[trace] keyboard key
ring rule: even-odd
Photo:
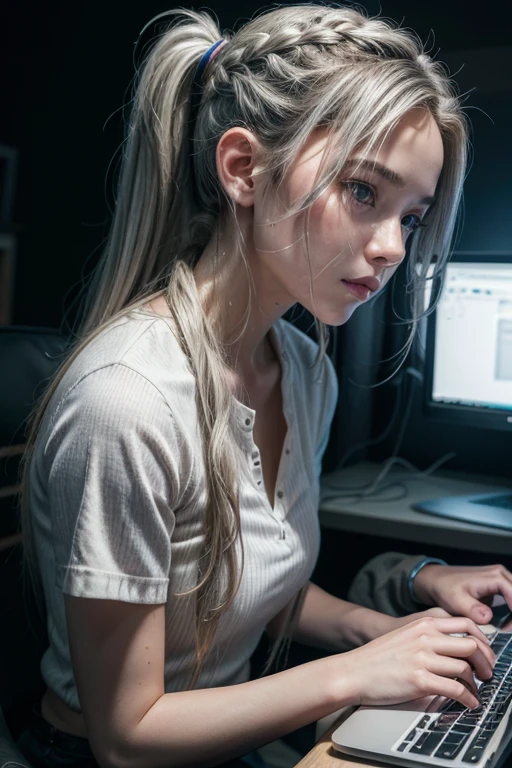
[[[473,764],[479,762],[484,752],[485,745],[475,745],[474,747],[470,748],[462,758],[462,762],[465,762]]]
[[[453,732],[449,732],[441,745],[434,754],[435,757],[446,759],[452,759],[456,757],[469,739],[469,734],[454,734]]]
[[[444,736],[444,733],[425,732],[411,748],[409,752],[416,754],[427,755],[431,755],[436,748],[437,748]]]
[[[495,731],[499,726],[502,721],[502,715],[496,713],[492,711],[484,718],[480,726],[482,730]]]
[[[466,725],[475,726],[482,720],[486,713],[483,709],[472,711],[468,711],[468,713],[461,716],[457,722],[462,725]]]
[[[439,718],[436,725],[443,727],[445,726],[449,728],[454,725],[455,722],[461,717],[461,713],[443,713]]]
[[[462,759],[462,762],[472,763],[477,763],[481,758],[487,745],[491,739],[493,734],[479,732],[470,744],[465,754]]]
[[[412,746],[410,751],[415,751],[416,753],[421,752],[421,748],[430,735],[428,732],[422,732],[413,747]]]

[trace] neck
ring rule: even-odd
[[[276,360],[276,355],[268,335],[269,330],[275,322],[294,302],[262,264],[249,247],[247,257],[248,274],[243,258],[232,253],[225,242],[221,241],[217,249],[212,243],[206,247],[194,269],[194,275],[202,306],[227,349],[228,364],[244,381],[252,376],[264,373]]]

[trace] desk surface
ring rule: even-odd
[[[310,752],[295,766],[297,768],[373,768],[377,766],[381,767],[383,763],[375,763],[367,762],[359,758],[353,758],[346,756],[332,748],[331,741],[331,735],[336,728],[351,714],[353,708],[348,708],[337,719],[334,724],[320,739]]]
[[[378,487],[381,491],[359,501],[355,496],[340,496],[348,489],[369,486],[378,476],[382,469],[382,465],[369,462],[363,462],[343,470],[322,475],[321,482],[320,521],[322,527],[442,546],[448,546],[459,549],[508,555],[512,553],[512,531],[453,520],[415,511],[410,507],[414,503],[438,497],[485,493],[512,487],[512,480],[441,471],[427,477],[415,475],[403,467],[392,467]],[[399,498],[400,490],[399,482],[402,486],[403,498]],[[388,489],[383,489],[391,483],[397,483]]]

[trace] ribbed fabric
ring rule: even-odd
[[[195,662],[194,600],[175,596],[196,584],[196,564],[203,534],[202,525],[205,500],[205,474],[195,400],[195,379],[172,331],[171,320],[136,309],[90,341],[64,375],[45,414],[37,440],[31,471],[31,509],[39,565],[46,599],[50,645],[41,661],[43,680],[74,710],[80,710],[67,639],[63,594],[166,606],[165,692],[183,690]],[[282,366],[283,411],[288,425],[276,486],[275,505],[272,509],[264,488],[259,451],[253,439],[254,411],[233,397],[237,439],[244,458],[240,473],[241,528],[245,562],[241,584],[233,605],[223,617],[197,686],[214,687],[248,680],[250,658],[267,624],[293,597],[311,576],[319,550],[318,502],[321,459],[326,446],[337,397],[337,377],[329,358],[311,371],[318,345],[282,318],[272,327],[272,338]]]

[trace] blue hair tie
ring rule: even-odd
[[[222,43],[226,42],[224,38],[222,38],[215,43],[204,53],[199,62],[194,76],[193,84],[199,86],[201,85],[202,77],[204,70],[213,54]]]
[[[208,63],[222,45],[226,40],[222,38],[212,45],[202,56],[196,68],[190,93],[190,108],[188,120],[188,153],[191,160],[194,153],[194,143],[193,139],[194,129],[202,94],[202,77],[205,69]],[[197,199],[197,191],[194,183],[193,188],[194,197]]]

